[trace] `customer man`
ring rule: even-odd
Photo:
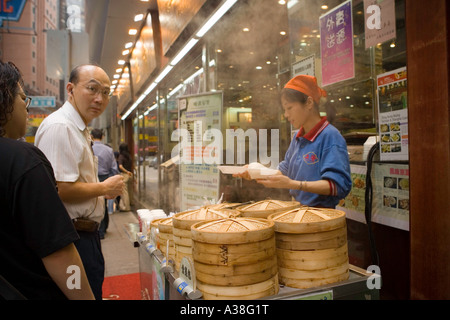
[[[75,244],[81,256],[91,288],[96,299],[102,299],[102,286],[104,278],[104,261],[98,232],[98,228],[104,214],[104,198],[114,198],[121,194],[124,186],[123,179],[120,175],[113,176],[100,183],[97,174],[97,160],[91,147],[91,139],[87,127],[90,122],[104,112],[109,101],[110,85],[110,79],[102,68],[92,65],[83,65],[77,67],[72,71],[66,88],[68,95],[68,100],[61,108],[44,119],[37,132],[35,142],[36,146],[42,150],[53,166],[59,194],[79,234],[80,238]]]
[[[91,134],[93,141],[93,150],[98,159],[98,173],[99,181],[102,182],[111,176],[119,174],[114,154],[113,149],[102,142],[103,134],[102,129],[92,129]],[[99,233],[100,239],[103,239],[109,224],[108,205],[107,201],[114,201],[105,199],[105,212],[104,217],[100,224]]]

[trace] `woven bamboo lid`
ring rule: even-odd
[[[345,216],[345,212],[340,210],[309,207],[304,207],[306,206],[281,213],[271,214],[267,218],[275,223],[275,231],[282,233],[312,233],[332,230],[344,227],[346,225]]]
[[[239,215],[239,212],[235,210],[224,209],[218,210],[212,208],[208,206],[206,206],[198,209],[186,211],[178,213],[173,216],[173,227],[175,228],[189,230],[192,225],[198,222],[208,220],[224,219],[238,215]]]
[[[218,220],[200,222],[193,225],[191,229],[192,240],[201,242],[219,244],[235,244],[262,241],[270,238],[274,236],[274,222],[266,219],[237,217]]]
[[[168,217],[170,218],[165,218],[158,220],[158,226],[159,232],[168,233],[172,233],[173,227],[172,217]]]
[[[240,212],[242,216],[247,217],[252,217],[267,218],[271,214],[283,212],[288,211],[301,206],[300,202],[294,201],[284,201],[267,199],[253,203],[237,207],[236,209]]]

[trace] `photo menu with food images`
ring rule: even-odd
[[[373,168],[373,184],[374,188],[372,220],[375,222],[404,230],[409,231],[409,165],[376,163]]]
[[[398,69],[377,76],[378,99],[379,129],[381,154],[380,161],[399,161],[408,160],[408,123],[407,100],[407,76],[406,67]]]

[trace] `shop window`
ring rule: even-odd
[[[366,48],[366,43],[364,7],[364,1],[351,2],[352,7],[354,63],[354,77],[333,83],[324,87],[328,94],[327,109],[322,109],[323,115],[334,111],[336,115],[332,122],[343,134],[355,131],[366,131],[376,133],[377,113],[377,99],[376,95],[377,81],[377,75],[406,66],[405,23],[405,15],[404,0],[395,0],[396,37],[388,41]],[[309,58],[314,61],[313,73],[318,79],[320,85],[322,82],[322,69],[320,19],[333,9],[345,2],[340,0],[328,1],[326,7],[318,3],[312,6],[310,0],[288,1],[289,19],[290,43],[292,51],[292,65]]]

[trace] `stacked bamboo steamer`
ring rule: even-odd
[[[274,222],[266,219],[237,217],[225,219],[199,222],[193,225],[191,229],[192,237],[194,269],[196,273],[197,287],[202,293],[205,300],[218,299],[224,300],[233,299],[255,299],[271,295],[277,294],[279,289],[278,280],[278,270],[275,252],[275,241]]]
[[[151,237],[156,247],[156,248],[160,249],[159,234],[158,223],[163,219],[156,219],[151,222],[148,237]]]
[[[168,255],[175,258],[175,249],[173,237],[173,228],[172,217],[168,217],[170,218],[166,218],[158,220],[158,247],[163,254],[168,259],[167,252],[167,247],[168,249]],[[169,240],[169,247],[167,246]]]
[[[277,213],[284,212],[300,207],[302,205],[296,201],[288,201],[272,200],[268,199],[245,205],[239,206],[235,209],[240,212],[242,217],[248,217],[267,218],[269,215]]]
[[[191,226],[196,223],[207,220],[214,220],[228,218],[232,216],[240,215],[238,211],[225,209],[216,210],[208,206],[204,206],[199,209],[191,210],[178,213],[172,217],[173,229],[173,236],[175,251],[175,269],[178,271],[179,266],[183,257],[192,257],[192,249]]]
[[[345,280],[349,278],[349,269],[345,212],[338,210],[307,207],[302,207],[287,212],[269,215],[268,220],[274,221],[276,238],[276,249],[278,261],[278,269],[281,283],[287,286],[304,289]]]

